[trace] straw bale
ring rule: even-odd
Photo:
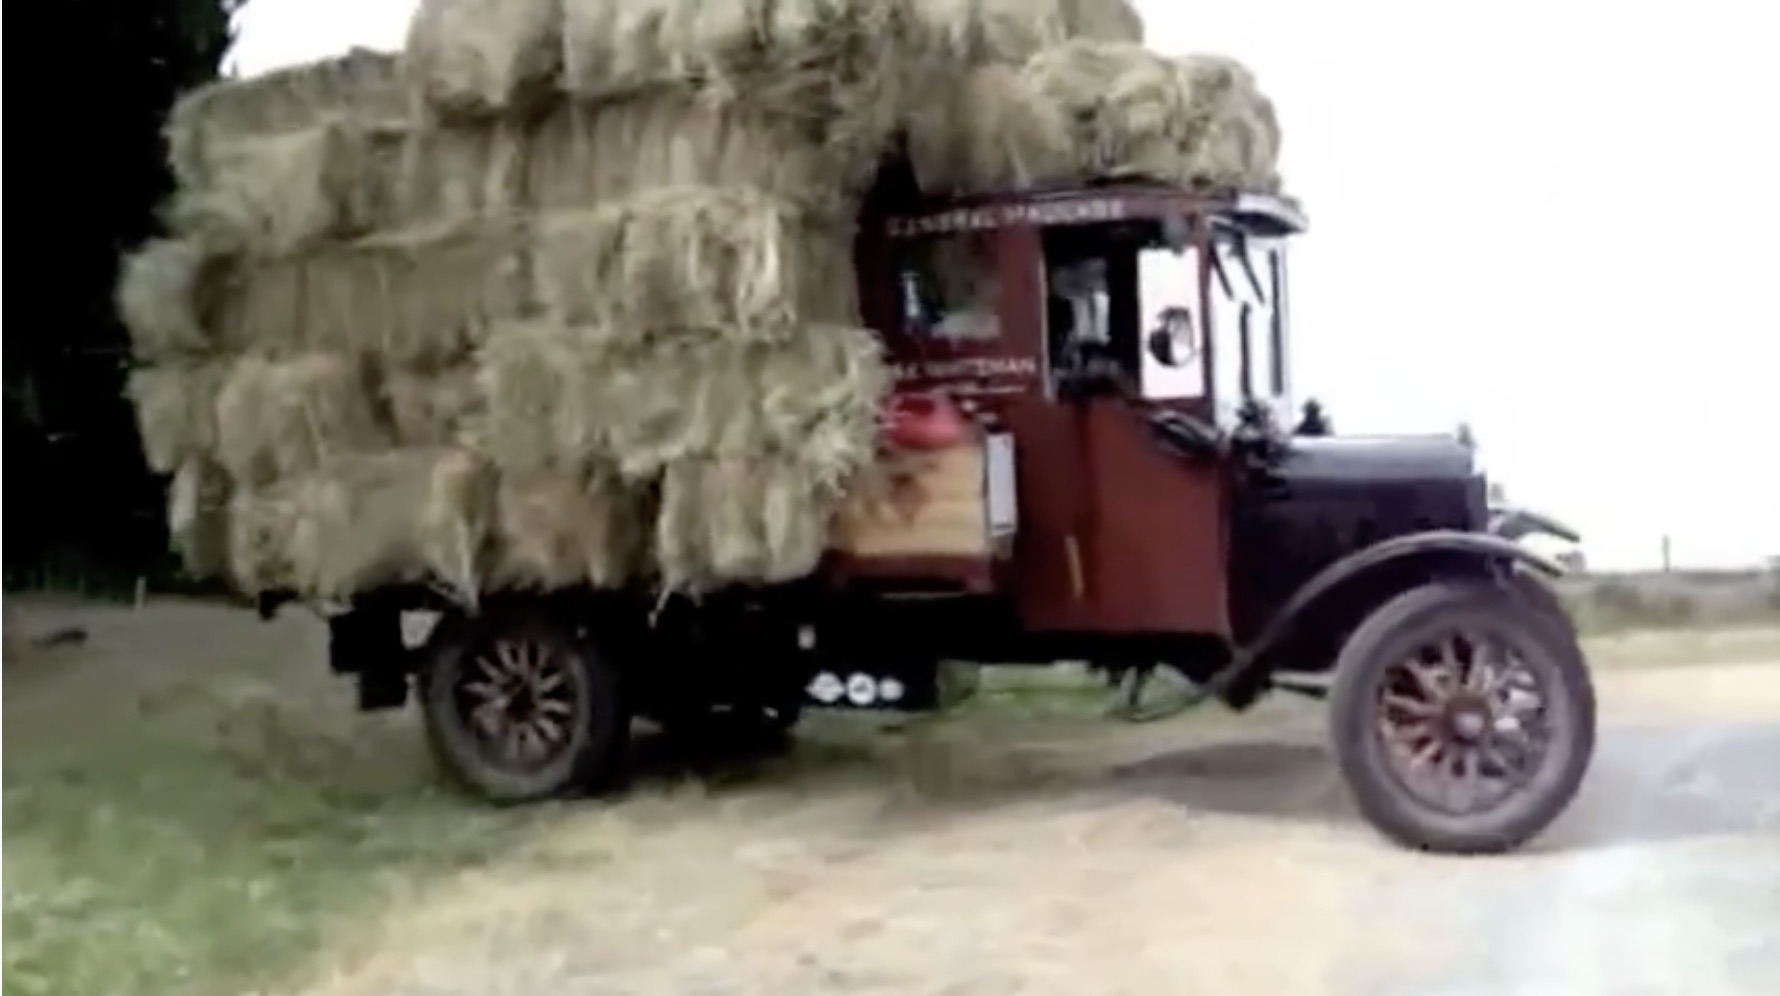
[[[836,486],[869,458],[875,443],[877,411],[890,379],[877,337],[871,331],[845,326],[807,325],[797,327],[794,339],[773,346],[736,343],[658,347],[627,359],[624,351],[608,351],[606,410],[599,413],[606,445],[625,475],[639,479],[687,457],[729,457],[778,450],[800,452],[810,473],[821,483]]]
[[[285,355],[316,351],[371,354],[396,364],[421,365],[457,358],[482,337],[489,323],[528,311],[524,232],[510,222],[403,229],[289,256],[262,260],[236,274],[218,319],[217,337],[233,348]]]
[[[647,511],[639,490],[625,485],[607,470],[584,474],[544,473],[502,475],[498,489],[492,543],[483,582],[487,590],[547,590],[584,584],[607,588],[632,580],[642,568],[649,541]]]
[[[276,362],[251,354],[232,363],[216,402],[217,421],[216,458],[233,479],[250,487],[308,472],[344,454],[383,450],[393,444],[374,411],[369,370],[350,356],[320,353]]]
[[[819,137],[788,123],[771,111],[736,102],[716,103],[685,92],[664,89],[610,103],[562,107],[536,123],[529,136],[526,156],[528,205],[541,210],[579,210],[658,188],[744,184],[785,199],[814,214],[834,216],[850,213],[851,203],[835,177],[860,166],[851,164]]]
[[[148,465],[157,473],[172,473],[191,459],[206,456],[214,450],[218,439],[217,405],[225,370],[217,363],[164,363],[132,369],[126,381],[126,392],[134,407]]]
[[[484,125],[448,127],[429,117],[421,117],[409,128],[401,153],[395,200],[396,218],[404,225],[449,224],[475,219],[499,219],[523,207],[526,162],[529,154],[527,124],[503,120]]]
[[[777,344],[682,340],[625,347],[613,346],[611,334],[538,321],[501,329],[478,353],[478,379],[487,407],[476,445],[505,470],[580,469],[591,459],[610,460],[627,480],[645,481],[676,460],[701,456],[733,456],[780,449],[802,452],[823,481],[840,482],[870,455],[874,440],[877,407],[890,378],[877,339],[869,330],[829,325],[800,325]]]
[[[906,150],[924,191],[931,194],[953,194],[987,190],[1025,189],[1067,177],[1077,165],[1070,120],[1057,102],[1047,100],[1032,87],[1017,66],[991,65],[972,71],[958,80],[950,100],[931,102],[911,114],[906,135]]]
[[[346,119],[329,119],[307,129],[216,142],[212,148],[209,183],[177,194],[167,220],[176,230],[221,249],[271,253],[288,252],[321,239],[354,237],[395,220],[396,174],[405,128],[389,125],[369,126]]]
[[[753,82],[777,83],[774,93],[759,96],[777,102],[789,94],[806,98],[820,89],[815,75],[829,67],[836,50],[848,44],[859,10],[891,5],[861,3],[857,0],[591,0],[565,0],[563,21],[565,89],[578,97],[600,100],[633,95],[662,85],[703,84],[736,92]]]
[[[283,589],[314,599],[343,599],[363,590],[391,584],[426,582],[463,601],[474,602],[479,591],[479,571],[488,537],[494,502],[495,479],[489,469],[469,453],[422,449],[343,457],[314,472],[281,480],[265,488],[238,491],[231,500],[229,549],[233,582],[249,594]]]
[[[182,187],[203,187],[210,181],[213,169],[212,156],[218,146],[243,137],[309,129],[326,119],[346,114],[365,121],[399,121],[407,116],[407,98],[399,57],[356,47],[343,55],[246,78],[229,78],[194,89],[181,97],[172,108],[165,130],[170,162]]]
[[[232,489],[228,476],[210,460],[194,457],[182,464],[170,482],[168,493],[168,519],[171,548],[180,556],[186,574],[194,578],[203,579],[227,577],[229,565],[229,505]]]
[[[600,369],[584,339],[573,331],[549,322],[530,320],[505,323],[493,331],[475,353],[476,389],[485,406],[473,430],[473,447],[491,458],[505,472],[528,473],[555,469],[570,473],[585,470],[587,460],[602,452],[595,392],[601,384]]]
[[[482,401],[473,366],[467,362],[438,369],[391,368],[381,371],[379,387],[382,405],[387,412],[389,425],[397,445],[405,447],[439,447],[463,442],[481,411]]]
[[[412,19],[406,45],[407,69],[418,93],[432,111],[448,119],[472,119],[527,112],[548,101],[554,92],[562,61],[562,0],[421,0]]]
[[[851,244],[822,240],[788,203],[741,186],[667,188],[651,191],[589,211],[546,217],[538,226],[535,260],[536,297],[553,318],[569,324],[588,324],[642,335],[671,330],[721,330],[730,337],[763,340],[785,333],[800,316],[802,303],[832,292],[814,285],[808,259],[825,254],[850,253]]]
[[[167,358],[206,354],[216,345],[207,325],[216,300],[224,265],[214,253],[190,240],[154,239],[124,257],[113,303],[130,336],[133,354],[140,360],[155,361]]]
[[[1061,7],[1066,32],[1071,39],[1140,43],[1145,42],[1145,26],[1141,16],[1129,0],[1063,0]]]
[[[670,464],[663,473],[655,539],[656,567],[664,590],[700,592],[734,584],[767,584],[794,580],[813,572],[824,552],[829,524],[839,503],[837,492],[826,485],[821,472],[799,457],[780,453],[720,458],[686,458]]]
[[[910,152],[925,188],[948,191],[1001,189],[1096,179],[1149,178],[1197,188],[1276,190],[1279,132],[1272,106],[1260,92],[1248,70],[1232,60],[1215,57],[1168,58],[1128,43],[1074,41],[1039,52],[1015,75],[995,66],[973,72],[960,88],[958,100],[930,108],[911,123]]]

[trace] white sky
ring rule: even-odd
[[[1643,0],[1500,0],[1432,4],[1421,0],[1139,0],[1154,48],[1232,54],[1253,67],[1278,106],[1285,133],[1284,174],[1313,221],[1293,260],[1294,382],[1298,394],[1322,398],[1341,432],[1442,431],[1469,419],[1492,471],[1515,497],[1580,526],[1595,566],[1654,565],[1663,533],[1671,533],[1678,566],[1749,565],[1780,550],[1780,305],[1764,286],[1780,278],[1780,251],[1768,241],[1780,223],[1780,135],[1773,126],[1780,62],[1770,56],[1774,13],[1749,0]],[[415,0],[251,0],[235,57],[246,73],[326,55],[353,45],[398,48]]]

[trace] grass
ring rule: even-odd
[[[513,833],[545,812],[497,812],[464,805],[436,787],[408,717],[355,717],[342,689],[330,688],[314,639],[291,640],[291,626],[238,634],[244,613],[205,613],[226,623],[208,643],[176,640],[178,624],[161,633],[126,612],[106,612],[95,618],[94,646],[45,652],[32,661],[7,661],[4,740],[4,991],[11,996],[80,996],[108,994],[201,996],[250,991],[293,973],[336,932],[350,930],[356,912],[435,874],[496,856]]]
[[[509,857],[532,830],[558,820],[551,806],[499,811],[466,801],[439,786],[410,713],[363,716],[353,712],[349,685],[327,675],[320,628],[297,613],[268,625],[241,611],[177,602],[155,602],[147,609],[23,603],[8,598],[8,621],[39,630],[74,621],[91,631],[89,643],[6,660],[4,707],[4,988],[8,996],[195,996],[260,991],[305,972],[322,949],[364,942],[361,925],[441,875]],[[1108,692],[1067,669],[985,673],[981,696],[939,725],[968,740],[1000,740],[1013,729],[1044,730],[1052,741],[1095,729]],[[1593,656],[1601,664],[1780,658],[1780,628],[1717,632],[1672,632],[1593,641]],[[884,737],[818,720],[793,764],[843,780],[882,761]],[[1242,722],[1213,706],[1183,723]],[[897,741],[918,742],[923,723],[915,722]]]

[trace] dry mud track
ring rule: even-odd
[[[1266,994],[1757,994],[1780,978],[1780,663],[1600,671],[1604,733],[1584,798],[1533,852],[1498,859],[1440,859],[1393,850],[1356,822],[1321,746],[1316,710],[1281,704],[1237,721],[1213,717],[1116,732],[1033,721],[942,733],[903,750],[896,777],[814,772],[713,793],[659,792],[616,805],[576,807],[525,848],[392,909],[387,921],[329,959],[307,996],[562,994],[1056,994],[1068,996],[1214,991]],[[910,797],[910,780],[950,787]]]

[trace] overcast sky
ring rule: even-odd
[[[1678,565],[1747,565],[1780,551],[1780,300],[1780,250],[1770,241],[1780,221],[1780,141],[1772,101],[1780,91],[1780,61],[1771,57],[1773,13],[1751,0],[1417,2],[1413,0],[1139,0],[1154,47],[1171,52],[1223,52],[1251,64],[1278,106],[1285,133],[1284,174],[1313,220],[1293,259],[1294,374],[1297,393],[1322,398],[1341,432],[1439,431],[1470,420],[1491,471],[1513,495],[1581,526],[1592,562],[1602,567],[1653,565],[1668,531]],[[245,73],[330,54],[352,45],[397,48],[415,0],[252,0],[235,58]]]

